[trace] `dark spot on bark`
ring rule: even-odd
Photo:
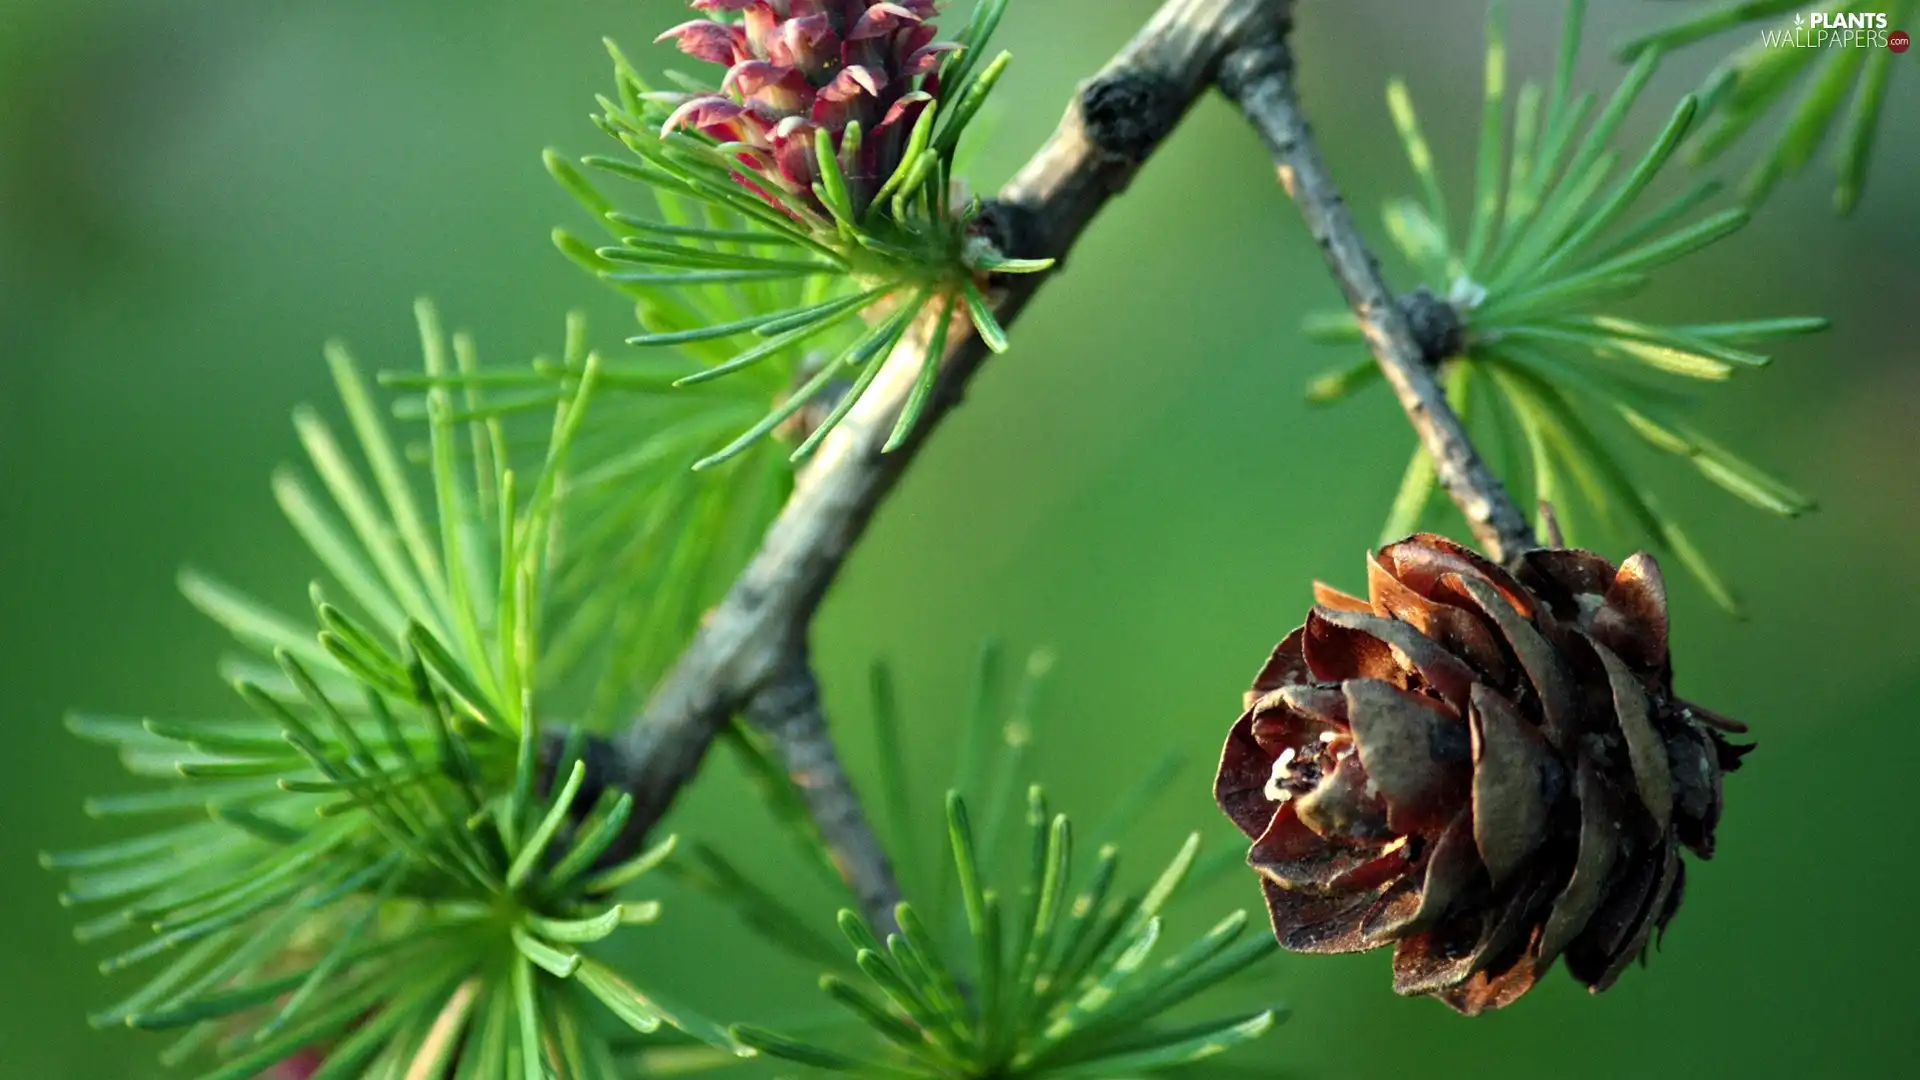
[[[1465,343],[1465,323],[1453,305],[1423,286],[1401,298],[1400,305],[1414,339],[1420,349],[1423,360],[1431,367],[1437,366],[1440,362],[1461,352]]]
[[[1049,256],[1042,219],[1029,204],[994,199],[983,203],[981,211],[970,227],[973,232],[991,241],[1000,252],[1012,258],[1044,258]]]
[[[1098,78],[1086,85],[1081,94],[1082,116],[1089,139],[1108,153],[1136,163],[1142,161],[1172,128],[1179,118],[1180,105],[1177,93],[1163,76],[1149,71],[1123,71]]]

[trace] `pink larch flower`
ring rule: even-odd
[[[719,93],[683,99],[665,124],[666,133],[686,126],[743,148],[737,158],[749,175],[735,174],[742,184],[766,196],[763,180],[796,195],[805,204],[824,211],[812,188],[822,177],[815,146],[820,130],[828,133],[856,215],[862,215],[899,165],[914,125],[939,92],[938,73],[942,56],[960,46],[934,41],[937,0],[692,0],[692,7],[714,17],[687,22],[661,35],[695,58],[729,66]],[[846,136],[854,123],[861,134],[856,146]]]

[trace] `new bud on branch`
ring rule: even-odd
[[[1639,553],[1620,566],[1582,550],[1528,552],[1511,573],[1446,538],[1419,534],[1370,556],[1366,601],[1317,585],[1317,605],[1263,667],[1227,740],[1215,785],[1219,805],[1249,837],[1277,939],[1294,951],[1337,953],[1394,945],[1394,988],[1401,994],[1428,994],[1469,1015],[1513,1002],[1562,956],[1571,975],[1596,992],[1609,987],[1679,907],[1684,879],[1681,847],[1708,859],[1721,810],[1722,777],[1750,747],[1730,744],[1721,733],[1745,728],[1678,699],[1672,694],[1665,587],[1654,559]]]
[[[691,127],[742,151],[736,159],[755,175],[736,178],[764,196],[761,182],[771,182],[817,205],[812,186],[823,178],[818,153],[822,131],[834,152],[856,214],[863,214],[902,160],[916,121],[938,94],[940,59],[959,46],[934,41],[937,0],[693,0],[693,8],[712,13],[739,13],[739,21],[692,20],[664,33],[659,40],[674,40],[688,55],[729,67],[718,94],[686,97],[672,113],[665,130]]]
[[[932,395],[950,334],[970,325],[986,348],[1003,352],[1009,344],[994,309],[1006,275],[1042,273],[1054,260],[1020,253],[1023,244],[954,171],[960,143],[1011,59],[1004,51],[986,60],[986,48],[1010,0],[979,0],[954,42],[935,41],[939,0],[691,0],[704,15],[659,35],[693,57],[726,66],[723,78],[710,83],[675,73],[680,92],[650,88],[615,46],[618,97],[603,97],[598,123],[638,160],[586,157],[580,164],[652,186],[657,215],[623,213],[573,164],[550,151],[547,167],[619,242],[598,247],[562,231],[556,241],[575,262],[640,299],[645,330],[628,344],[659,348],[733,339],[727,353],[674,381],[688,386],[768,363],[793,370],[789,390],[761,420],[694,464],[698,470],[731,460],[774,432],[799,435],[791,460],[805,460],[864,396],[895,353],[917,354],[920,370],[886,443],[888,451],[904,445]],[[802,409],[822,414],[816,425],[787,424]],[[713,290],[711,286],[758,282],[752,293]]]

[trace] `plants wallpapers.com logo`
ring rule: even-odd
[[[1904,53],[1911,47],[1911,37],[1908,31],[1892,28],[1886,12],[1814,12],[1795,14],[1792,29],[1785,27],[1761,30],[1762,42],[1770,48],[1884,48],[1896,53]]]

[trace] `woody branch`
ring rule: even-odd
[[[891,928],[899,887],[834,751],[806,653],[808,630],[824,596],[880,505],[979,370],[989,350],[969,329],[951,337],[932,400],[905,446],[881,452],[912,385],[927,326],[903,343],[871,388],[821,446],[753,557],[658,687],[639,719],[623,732],[593,743],[591,769],[597,782],[631,793],[635,804],[622,849],[631,850],[660,821],[725,724],[742,713],[766,730],[813,811],[848,883],[877,929]],[[1223,59],[1237,48],[1278,33],[1287,15],[1287,0],[1170,0],[1103,69],[1079,89],[1055,133],[988,206],[987,216],[1008,256],[1062,259],[1101,209],[1127,185],[1196,99],[1212,86]],[[1048,275],[1025,275],[994,283],[993,306],[1002,325],[1014,323]],[[804,701],[804,722],[795,722],[782,711]]]
[[[1283,21],[1268,25],[1264,34],[1236,49],[1222,64],[1218,83],[1270,148],[1283,186],[1296,203],[1342,289],[1376,359],[1433,462],[1439,480],[1463,515],[1482,549],[1496,561],[1506,561],[1537,544],[1527,518],[1474,445],[1459,415],[1452,409],[1435,377],[1435,360],[1416,337],[1401,303],[1395,300],[1324,161],[1300,103],[1295,82],[1295,59],[1287,41],[1288,25]]]

